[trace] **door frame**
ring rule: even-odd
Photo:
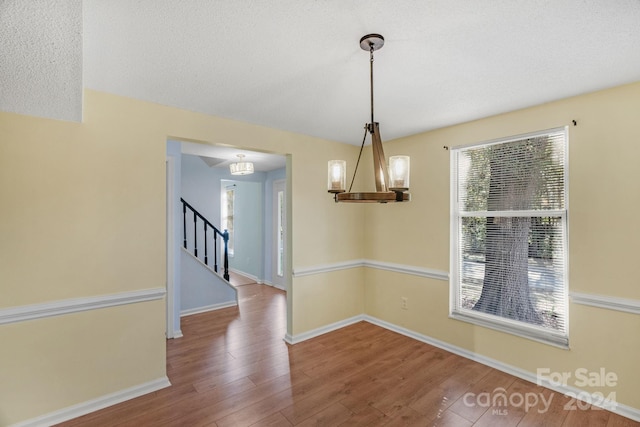
[[[181,155],[178,149],[177,153],[171,151],[167,145],[166,168],[166,282],[166,338],[179,338],[183,336],[180,327],[180,316],[179,312],[180,302],[180,285],[179,281],[180,273],[180,250],[178,246],[179,236],[176,234],[180,228],[176,221],[179,219],[177,215],[179,211],[179,195],[177,192],[180,186],[180,167]]]

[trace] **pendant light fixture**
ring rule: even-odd
[[[248,162],[244,161],[245,154],[237,154],[239,161],[235,163],[230,164],[230,171],[232,175],[248,175],[254,173],[254,166],[252,162]]]
[[[360,39],[360,47],[370,53],[370,96],[371,122],[365,125],[365,132],[351,183],[347,193],[346,188],[346,162],[342,160],[330,160],[328,164],[328,192],[333,193],[335,202],[380,203],[409,201],[411,197],[407,192],[409,188],[409,181],[410,161],[408,156],[393,156],[389,158],[389,165],[388,169],[383,149],[379,129],[379,123],[375,122],[374,117],[373,66],[374,59],[373,52],[381,48],[384,44],[384,37],[378,34],[368,34]],[[367,133],[371,133],[374,168],[374,175],[376,188],[376,192],[351,192]]]

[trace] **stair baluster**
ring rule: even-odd
[[[194,234],[193,255],[198,258],[197,245],[197,226],[198,218],[204,223],[204,262],[207,266],[209,261],[208,257],[207,232],[209,226],[213,231],[214,263],[214,271],[218,273],[218,266],[219,260],[217,239],[219,234],[222,238],[224,247],[223,254],[223,276],[225,280],[229,280],[228,242],[229,238],[228,229],[222,232],[209,221],[187,202],[181,198],[183,206],[183,245],[188,251],[186,218],[188,209],[193,213],[194,227]]]

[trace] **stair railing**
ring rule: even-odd
[[[183,244],[185,249],[189,250],[187,240],[187,209],[191,211],[193,216],[193,225],[194,235],[193,254],[197,259],[198,255],[198,240],[197,236],[198,224],[198,218],[203,225],[204,237],[204,261],[205,265],[209,265],[207,240],[208,242],[207,232],[209,228],[213,230],[214,265],[213,269],[217,274],[218,270],[218,263],[219,259],[218,252],[218,235],[222,238],[224,243],[223,258],[223,276],[225,280],[229,280],[228,255],[228,247],[229,233],[226,229],[222,232],[187,202],[181,198],[183,206]]]

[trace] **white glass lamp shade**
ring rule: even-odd
[[[328,191],[332,193],[341,193],[346,191],[346,161],[342,160],[330,160],[328,163]]]
[[[410,157],[401,155],[399,156],[391,156],[389,159],[389,178],[390,182],[389,189],[393,191],[405,191],[409,189],[410,165]]]
[[[240,154],[238,156],[240,161],[230,164],[230,173],[233,175],[246,175],[254,173],[254,166],[252,162],[243,161],[244,155]]]

